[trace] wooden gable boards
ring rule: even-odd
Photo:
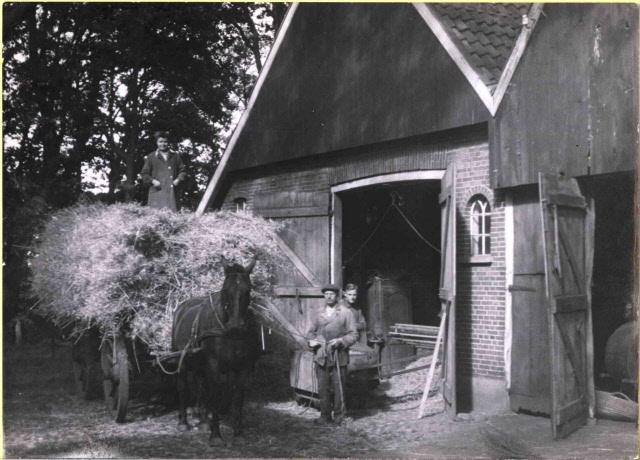
[[[197,211],[200,215],[210,202],[226,171],[243,169],[316,154],[346,149],[488,121],[495,114],[532,29],[524,26],[497,87],[489,89],[459,50],[458,45],[445,34],[436,15],[424,4],[321,4],[293,3],[286,16],[246,108],[231,138]],[[534,25],[541,8],[537,3],[531,8],[530,19]]]
[[[495,115],[528,41],[542,11],[542,3],[534,3],[522,22],[526,22],[521,29],[516,42],[504,67],[495,88],[488,86],[486,80],[480,73],[478,69],[469,59],[459,41],[447,29],[433,6],[425,3],[414,3],[415,7],[454,61],[458,66],[492,115]]]

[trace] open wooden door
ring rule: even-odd
[[[564,438],[577,430],[586,423],[593,400],[593,393],[590,286],[593,251],[593,213],[580,191],[577,181],[540,173],[539,178],[543,228],[547,300],[547,314],[549,329],[551,373],[552,430],[554,439]]]
[[[300,333],[304,334],[315,309],[322,308],[324,303],[320,285],[329,281],[329,232],[330,228],[329,215],[329,195],[315,192],[280,192],[260,193],[255,195],[253,205],[253,213],[275,220],[287,220],[287,225],[279,233],[279,244],[296,269],[292,271],[278,270],[276,274],[277,282],[276,291],[280,299],[280,310],[283,315]],[[299,342],[302,347],[304,342],[297,336]]]
[[[446,411],[451,418],[455,420],[457,412],[456,401],[456,351],[455,328],[456,277],[456,163],[450,163],[447,168],[444,176],[441,181],[441,191],[439,200],[441,208],[441,267],[439,295],[441,303],[441,314],[447,314],[447,321],[445,328],[442,373],[442,388]]]

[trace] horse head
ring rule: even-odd
[[[224,268],[225,280],[221,292],[221,298],[223,310],[223,321],[225,328],[229,331],[245,332],[248,325],[251,284],[250,275],[255,266],[257,257],[254,255],[252,261],[245,267],[238,264],[231,264],[222,256],[221,261]]]

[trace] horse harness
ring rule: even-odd
[[[166,373],[171,375],[180,372],[183,361],[187,353],[191,350],[197,349],[204,338],[213,337],[217,337],[238,338],[246,336],[246,333],[237,334],[239,333],[232,334],[222,322],[216,312],[211,295],[209,293],[209,306],[219,327],[212,325],[199,333],[201,316],[204,309],[200,307],[191,326],[190,337],[181,354],[177,370],[173,372],[167,371],[162,365],[159,356],[156,360],[160,368]],[[176,326],[177,330],[184,316]]]

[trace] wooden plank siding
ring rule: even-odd
[[[546,307],[546,292],[542,225],[538,190],[534,185],[512,189],[515,239],[514,244],[514,259],[512,297],[512,337],[510,406],[513,411],[525,410],[533,412],[551,414],[549,336]]]
[[[411,4],[322,4],[306,3],[299,6],[236,146],[229,166],[231,171],[317,154],[388,141],[487,121],[490,115],[478,96],[415,9]]]
[[[638,6],[630,4],[547,4],[535,29],[495,118],[490,123],[490,140],[492,187],[508,187],[536,183],[539,171],[574,177],[634,169],[638,150]]]
[[[589,127],[592,134],[591,174],[599,174],[634,169],[638,155],[638,67],[638,4],[630,5],[596,5],[594,17],[599,21],[593,26],[594,34],[591,72],[589,76],[591,101],[589,110],[592,114],[592,121]]]

